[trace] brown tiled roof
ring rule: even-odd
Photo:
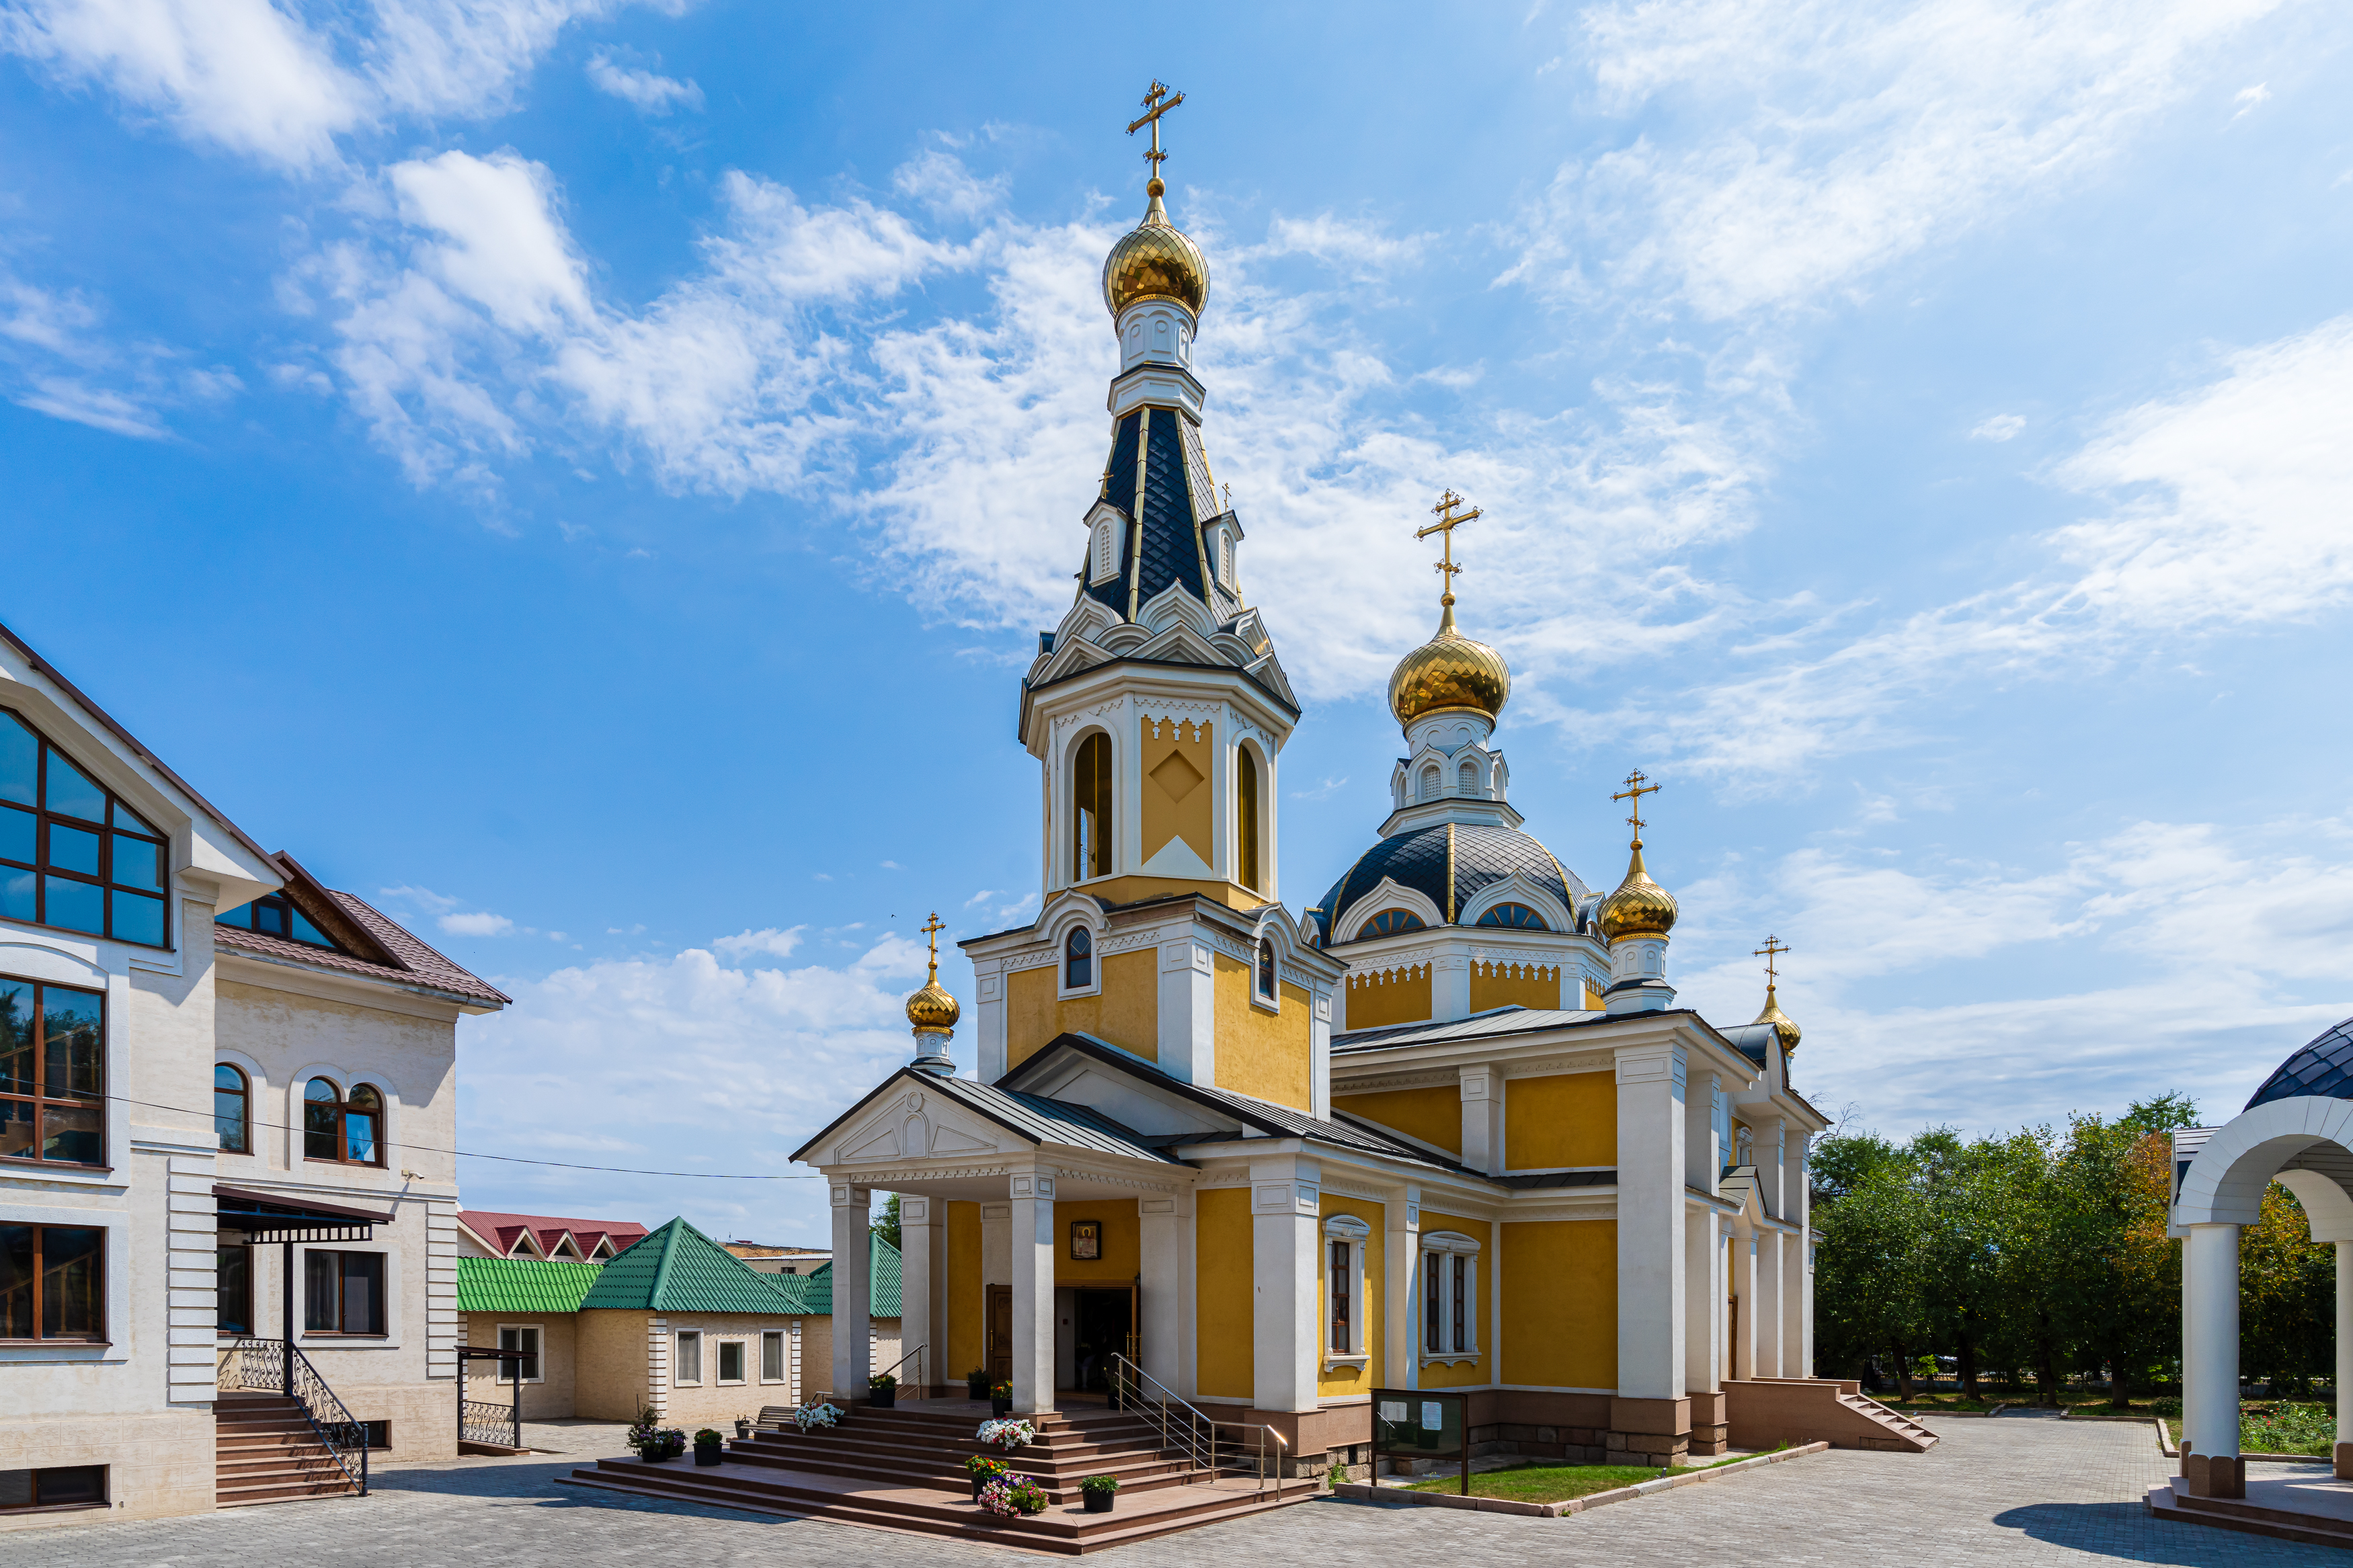
[[[328,893],[339,908],[400,963],[397,968],[240,927],[216,924],[213,936],[216,945],[269,959],[434,991],[501,1007],[512,1000],[442,954],[354,895],[329,889]]]

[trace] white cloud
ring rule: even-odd
[[[1527,216],[1520,258],[1505,276],[1543,291],[1580,293],[1599,278],[1677,298],[1711,320],[1815,301],[1862,284],[1891,262],[2064,186],[2112,156],[2152,115],[2195,89],[2233,34],[2281,0],[1920,0],[1858,18],[1834,0],[1759,7],[1744,0],[1627,0],[1582,11],[1577,21],[1604,105],[1628,114],[1644,108],[1675,112],[1693,127],[1565,166]]]
[[[43,414],[127,437],[154,440],[169,436],[164,411],[176,406],[222,403],[243,388],[240,380],[225,367],[186,366],[180,353],[153,340],[118,344],[101,331],[107,313],[100,302],[81,289],[44,288],[24,281],[0,268],[0,386],[13,402]]]
[[[2233,116],[2234,120],[2242,117],[2271,99],[2272,95],[2266,84],[2260,83],[2242,89],[2234,95],[2233,102],[2240,106]]]
[[[586,66],[588,80],[599,90],[632,105],[643,113],[661,117],[681,107],[699,111],[704,108],[704,94],[691,79],[681,81],[632,67],[616,64],[609,50],[597,50]]]
[[[1971,438],[2000,443],[2010,441],[2025,427],[2027,421],[2022,416],[2005,414],[1989,416],[1971,429],[1969,435]]]
[[[439,917],[438,923],[441,931],[448,934],[477,937],[491,937],[508,934],[515,930],[514,922],[507,917],[486,911],[448,913]]]
[[[398,887],[379,889],[379,896],[386,900],[409,902],[433,912],[445,912],[455,909],[464,900],[438,893],[420,886],[403,885]]]
[[[797,926],[787,929],[765,928],[755,931],[749,930],[733,936],[717,939],[712,945],[717,952],[727,958],[739,959],[751,954],[762,954],[779,958],[789,957],[799,945],[806,927]]]
[[[1323,213],[1298,219],[1277,216],[1271,222],[1261,253],[1270,256],[1308,255],[1352,279],[1367,279],[1420,260],[1439,237],[1430,232],[1395,237],[1378,225]]]

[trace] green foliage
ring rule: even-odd
[[[1081,1482],[1081,1490],[1087,1495],[1114,1494],[1119,1489],[1120,1483],[1117,1478],[1110,1475],[1096,1475],[1083,1478]]]
[[[2250,1405],[2242,1408],[2241,1432],[2242,1452],[2307,1454],[2324,1457],[2333,1452],[2337,1426],[2333,1411],[2316,1404],[2282,1403],[2274,1406]]]
[[[888,1241],[893,1248],[902,1248],[900,1197],[896,1193],[888,1194],[882,1207],[871,1215],[870,1226],[871,1233]]]
[[[1350,1478],[1345,1465],[1335,1462],[1328,1468],[1324,1478],[1325,1485],[1329,1488],[1335,1488],[1340,1485],[1347,1483]]]

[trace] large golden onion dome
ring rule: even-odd
[[[1623,937],[1667,937],[1680,913],[1674,897],[1649,877],[1641,853],[1641,840],[1634,839],[1629,869],[1621,884],[1603,900],[1598,921],[1604,937],[1612,942]]]
[[[1793,1052],[1801,1038],[1801,1030],[1778,1006],[1774,984],[1768,981],[1767,994],[1763,1008],[1753,1023],[1771,1025],[1785,1053]]]
[[[1395,668],[1388,685],[1389,704],[1400,725],[1409,726],[1424,714],[1445,709],[1474,709],[1493,717],[1498,714],[1510,697],[1510,673],[1503,658],[1494,648],[1461,635],[1454,623],[1451,595],[1446,595],[1440,626],[1431,640],[1409,652]]]
[[[1185,306],[1198,318],[1205,307],[1209,289],[1209,268],[1200,248],[1187,236],[1170,223],[1163,205],[1164,183],[1155,176],[1146,185],[1150,202],[1142,223],[1115,244],[1107,258],[1102,279],[1106,304],[1114,319],[1131,303],[1149,298],[1168,298]]]
[[[951,994],[937,981],[937,932],[944,929],[935,911],[924,930],[930,941],[927,983],[907,999],[904,1012],[916,1036],[951,1034],[960,1018],[960,1006]]]

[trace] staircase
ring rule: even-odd
[[[1742,1448],[1768,1447],[1778,1442],[1799,1444],[1822,1441],[1839,1448],[1923,1453],[1938,1442],[1936,1435],[1910,1418],[1862,1394],[1857,1381],[1761,1378],[1724,1382],[1732,1444]]]
[[[359,1489],[319,1437],[300,1401],[280,1394],[222,1392],[216,1399],[216,1507],[226,1508],[357,1494]]]
[[[2192,1496],[2179,1476],[2148,1489],[2144,1506],[2160,1521],[2206,1525],[2307,1544],[2353,1549],[2353,1499],[2329,1484],[2325,1472],[2306,1472],[2300,1476],[2264,1477],[2249,1482],[2247,1500]]]
[[[1157,1426],[1139,1415],[1112,1412],[1063,1413],[1033,1419],[1037,1440],[1004,1458],[1009,1471],[1030,1478],[1050,1499],[1045,1512],[1024,1520],[988,1515],[974,1503],[963,1461],[982,1449],[974,1434],[982,1416],[960,1412],[856,1407],[837,1426],[800,1432],[778,1406],[765,1410],[755,1436],[730,1443],[722,1466],[696,1467],[688,1456],[651,1465],[636,1458],[609,1458],[561,1479],[569,1484],[1072,1554],[1151,1538],[1305,1500],[1317,1490],[1314,1480],[1260,1481],[1256,1475],[1212,1475],[1179,1450],[1163,1449]],[[1113,1512],[1084,1514],[1079,1481],[1092,1475],[1113,1475],[1122,1481]]]

